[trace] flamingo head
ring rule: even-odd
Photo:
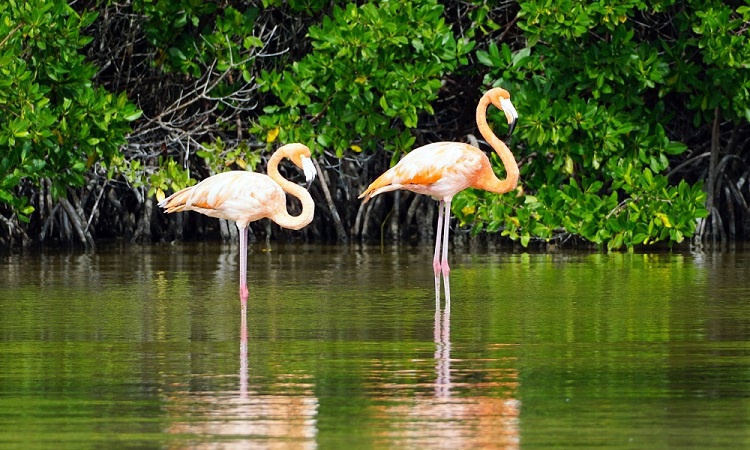
[[[311,152],[307,146],[297,143],[286,145],[286,156],[298,167],[303,170],[308,188],[314,180],[317,174],[315,167],[311,159]]]
[[[518,118],[518,114],[510,99],[510,95],[507,90],[497,87],[499,88],[494,88],[487,93],[493,105],[504,112],[509,125],[508,137],[510,137],[514,130]]]

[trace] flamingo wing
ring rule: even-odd
[[[471,185],[477,173],[485,164],[490,164],[487,156],[477,148],[464,143],[440,142],[421,147],[412,151],[402,158],[399,163],[387,171],[373,182],[359,197],[365,197],[365,201],[378,194],[399,189],[403,189],[431,196],[437,199],[443,199],[449,197]]]
[[[231,171],[212,176],[191,187],[182,190],[165,199],[159,204],[168,213],[187,210],[195,211],[211,217],[217,217],[235,221],[242,225],[266,217],[278,209],[285,207],[285,196],[281,187],[266,175],[251,172],[237,171]]]

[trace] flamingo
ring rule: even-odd
[[[280,147],[271,157],[268,164],[268,175],[244,171],[230,171],[208,177],[194,186],[183,189],[164,199],[158,204],[167,214],[182,211],[195,211],[205,215],[235,221],[239,231],[240,247],[240,297],[244,312],[248,296],[246,273],[247,269],[247,228],[249,223],[267,217],[284,228],[298,230],[309,224],[313,220],[315,206],[312,198],[306,189],[283,178],[278,171],[278,165],[283,158],[289,158],[295,165],[303,170],[308,186],[314,180],[316,173],[309,148],[303,144],[293,143]],[[302,212],[297,216],[291,216],[286,209],[286,192],[300,200],[302,204]]]
[[[467,188],[472,187],[500,194],[508,192],[516,188],[519,175],[519,170],[515,158],[505,143],[494,134],[487,123],[486,112],[490,104],[502,110],[506,116],[509,126],[508,137],[513,133],[518,116],[507,89],[499,88],[492,88],[481,97],[476,110],[476,120],[480,133],[502,160],[506,173],[506,178],[502,181],[495,175],[487,155],[478,148],[465,143],[451,142],[437,142],[420,147],[407,154],[394,166],[380,176],[359,196],[364,202],[381,193],[402,189],[430,196],[439,201],[438,210],[438,217],[433,265],[435,280],[436,296],[439,300],[441,273],[445,284],[446,302],[450,300],[448,252],[448,239],[451,201],[455,194]],[[441,249],[442,238],[442,259],[440,254]]]

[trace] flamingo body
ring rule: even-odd
[[[430,196],[436,200],[444,200],[452,198],[455,194],[469,187],[479,187],[483,179],[492,173],[489,158],[479,149],[464,143],[446,142],[439,142],[426,145],[412,151],[402,158],[397,165],[387,171],[374,181],[363,194],[368,199],[381,193],[402,189]]]
[[[268,164],[268,175],[242,171],[234,171],[217,174],[205,179],[196,185],[179,191],[158,203],[168,213],[184,211],[195,211],[208,216],[235,221],[239,231],[240,243],[240,297],[244,314],[248,294],[246,278],[247,266],[247,227],[249,223],[267,217],[286,229],[300,230],[313,220],[315,205],[307,190],[283,178],[278,171],[278,163],[286,157],[303,170],[308,184],[314,180],[316,173],[309,148],[301,144],[288,144],[278,149],[271,157]],[[297,216],[291,216],[286,209],[286,192],[300,200],[302,204],[302,212]]]
[[[286,196],[282,188],[267,175],[252,172],[238,171],[231,171],[218,174],[205,179],[194,186],[180,191],[164,201],[166,213],[185,211],[194,211],[212,217],[235,221],[238,227],[247,227],[249,223],[265,218],[272,218],[280,210],[285,209]]]

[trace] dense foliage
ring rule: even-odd
[[[668,240],[679,242],[694,233],[697,218],[704,216],[704,195],[699,182],[692,186],[684,180],[670,186],[665,174],[670,164],[669,159],[686,152],[686,145],[671,139],[664,126],[673,120],[665,98],[674,90],[675,78],[681,76],[677,62],[664,51],[676,37],[668,34],[684,32],[685,11],[673,17],[674,30],[662,30],[660,35],[651,36],[638,33],[644,22],[650,21],[667,5],[632,1],[606,7],[599,3],[561,2],[522,2],[519,14],[519,27],[527,33],[529,46],[515,53],[506,45],[491,44],[477,55],[480,62],[491,67],[485,81],[511,88],[517,102],[523,106],[525,126],[520,128],[518,138],[528,150],[522,174],[524,188],[532,193],[498,202],[486,193],[466,192],[455,204],[465,222],[484,218],[478,224],[528,242],[531,237],[564,238],[568,233],[614,247]]]
[[[468,61],[467,56],[474,44],[466,39],[456,39],[442,17],[443,9],[436,1],[383,2],[382,6],[369,3],[359,7],[349,2],[345,8],[334,7],[332,18],[325,17],[320,26],[313,26],[307,31],[314,50],[282,71],[264,72],[259,80],[262,91],[271,91],[284,106],[269,105],[263,111],[267,114],[260,117],[260,125],[272,131],[280,129],[279,138],[284,141],[317,142],[322,149],[332,149],[339,158],[349,149],[356,152],[385,150],[398,155],[412,147],[414,139],[410,132],[391,126],[394,119],[400,120],[407,129],[417,128],[419,113],[435,114],[431,104],[437,97],[444,77]]]
[[[55,239],[92,244],[95,236],[147,240],[207,232],[217,223],[194,215],[166,218],[154,209],[154,199],[224,169],[257,169],[278,144],[300,140],[313,148],[322,177],[311,190],[319,205],[316,221],[302,234],[306,239],[341,240],[357,237],[430,237],[435,206],[410,192],[383,196],[363,207],[356,197],[367,183],[415,146],[437,141],[468,141],[476,131],[473,112],[480,94],[492,85],[508,88],[521,118],[510,144],[521,166],[521,184],[516,195],[501,196],[470,190],[458,195],[452,205],[459,229],[497,233],[523,243],[583,240],[613,248],[661,242],[675,243],[691,236],[727,240],[750,235],[750,151],[749,5],[732,2],[526,0],[516,3],[490,1],[440,2],[432,0],[354,2],[306,0],[215,3],[187,0],[83,1],[67,5],[55,0],[10,1],[0,5],[0,212],[3,224],[0,239],[17,243]],[[236,233],[230,225],[218,223],[225,239]],[[502,116],[491,110],[490,122],[501,130]],[[493,156],[500,177],[503,172],[499,159]],[[254,232],[268,234],[263,223]],[[299,177],[292,168],[285,176]]]
[[[14,214],[17,221],[27,222],[35,208],[54,208],[60,198],[66,198],[68,190],[83,187],[92,165],[99,161],[107,163],[119,153],[130,129],[129,123],[140,115],[124,93],[116,94],[91,84],[97,70],[79,51],[92,41],[90,37],[82,35],[80,31],[95,20],[97,14],[89,12],[77,13],[64,3],[41,0],[20,1],[10,0],[0,6],[0,201],[6,205],[5,212]],[[14,222],[4,215],[3,220],[11,231],[19,226]],[[28,202],[32,192],[39,193],[39,202],[34,206]]]

